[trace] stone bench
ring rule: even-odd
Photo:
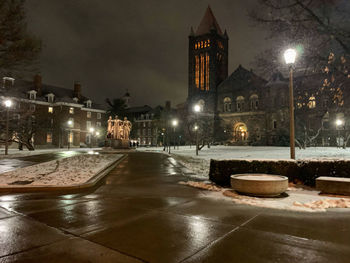
[[[322,193],[337,194],[346,195],[350,195],[350,178],[334,177],[325,177],[321,176],[323,177],[318,177],[316,180],[316,189]]]

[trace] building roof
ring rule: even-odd
[[[196,34],[197,35],[202,35],[210,33],[213,29],[217,31],[218,34],[223,35],[222,31],[216,19],[210,6],[208,5],[207,9],[197,29]]]
[[[73,100],[74,96],[74,90],[47,84],[43,83],[41,85],[41,94],[37,93],[35,101],[41,101],[46,102],[48,101],[47,96],[49,94],[54,94],[54,102],[61,102],[79,104],[83,104],[90,99],[81,94],[80,98],[77,103],[77,101]],[[16,79],[13,85],[9,87],[5,88],[0,88],[0,95],[8,97],[12,97],[22,99],[29,99],[28,92],[34,90],[36,91],[37,89],[32,81]],[[92,102],[91,108],[104,110],[106,109],[103,105]]]

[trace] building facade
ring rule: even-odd
[[[214,141],[237,145],[289,145],[289,109],[288,80],[279,72],[271,73],[271,77],[267,80],[240,65],[232,74],[228,76],[228,39],[226,29],[224,35],[209,6],[196,32],[191,29],[189,40],[189,77],[187,107],[189,112],[193,112],[192,107],[196,104],[200,105],[202,110],[200,116],[212,116],[214,128]],[[349,78],[342,85],[342,92],[338,91],[339,88],[326,87],[327,81],[322,82],[323,75],[319,74],[295,76],[294,85],[297,144],[321,145],[325,146],[341,144],[350,139],[349,99],[349,89],[343,88],[349,85]],[[335,104],[335,98],[339,100]]]
[[[31,143],[37,148],[64,147],[79,147],[96,146],[103,142],[106,123],[106,112],[104,108],[83,95],[81,91],[81,83],[75,82],[73,89],[70,89],[44,84],[40,75],[36,75],[33,81],[14,80],[9,78],[4,78],[2,87],[0,91],[1,100],[10,99],[14,103],[9,110],[10,122],[13,132],[12,137],[21,132],[14,126],[21,126],[22,129],[32,129],[27,133],[32,133]]]

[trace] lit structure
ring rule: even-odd
[[[201,112],[202,108],[199,104],[195,104],[197,105],[194,105],[193,109],[195,113],[196,119],[196,123],[194,127],[196,140],[196,155],[198,156],[199,147],[198,134],[198,130],[199,128],[197,123],[198,121],[198,114]]]
[[[68,150],[70,149],[70,145],[71,141],[72,132],[71,130],[73,125],[73,121],[72,120],[68,120],[67,125],[68,123],[68,139],[67,137],[68,142],[67,144]]]
[[[8,155],[8,149],[9,133],[9,112],[12,105],[12,101],[8,99],[4,102],[6,109],[6,133],[5,150],[5,155]]]
[[[175,120],[172,120],[173,131],[174,149],[175,149],[176,142],[176,138],[175,134],[176,132],[176,128],[178,124],[178,120],[177,119],[173,119]]]
[[[340,132],[341,127],[344,123],[343,120],[339,119],[337,119],[335,123],[336,123],[337,133],[337,140],[336,138],[337,147],[341,147],[342,146],[341,143],[342,145],[341,141]]]
[[[290,128],[290,157],[291,159],[295,159],[295,135],[294,114],[294,110],[293,79],[293,65],[294,65],[297,53],[294,49],[287,49],[284,54],[285,61],[287,65],[289,65],[290,76],[289,77],[289,108]]]

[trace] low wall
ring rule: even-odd
[[[249,173],[263,173],[287,176],[290,182],[301,182],[306,185],[313,186],[315,185],[315,179],[320,176],[341,177],[346,177],[350,178],[350,160],[324,160],[320,161],[314,160],[300,160],[296,161],[290,160],[211,160],[209,176],[210,180],[221,186],[230,186],[230,177],[232,174]]]

